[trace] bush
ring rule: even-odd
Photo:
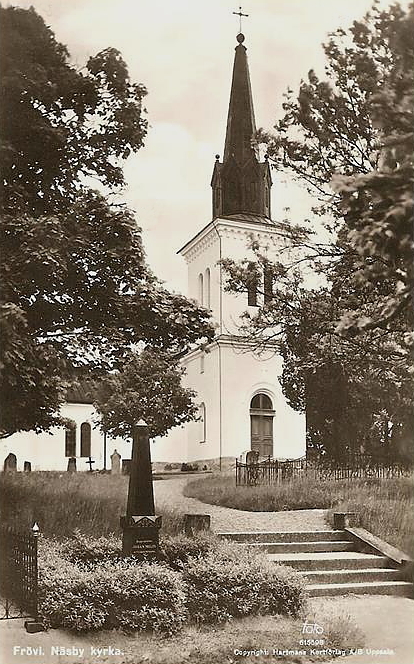
[[[193,539],[183,536],[166,538],[162,543],[161,562],[140,562],[133,558],[120,558],[119,540],[105,543],[104,537],[96,540],[80,535],[72,542],[40,540],[39,613],[46,625],[81,631],[116,628],[161,631],[171,634],[178,630],[187,617],[196,622],[222,622],[232,618],[250,615],[283,613],[295,616],[304,604],[304,585],[301,577],[288,568],[270,563],[264,555],[242,546],[219,542],[212,535],[199,535]]]
[[[258,614],[273,614],[282,613],[294,616],[303,608],[305,598],[304,583],[302,579],[294,570],[271,562],[263,554],[259,554],[245,547],[237,546],[237,550],[227,544],[222,544],[215,550],[209,551],[205,557],[190,558],[182,573],[187,586],[187,607],[191,618],[197,622],[223,622],[235,617]]]
[[[122,544],[120,538],[112,534],[105,537],[95,538],[84,534],[76,529],[72,538],[65,541],[62,551],[64,558],[77,564],[93,565],[103,562],[116,561],[122,558]]]
[[[199,469],[199,467],[197,463],[192,464],[190,463],[183,462],[181,465],[181,472],[189,472],[198,471]]]
[[[182,570],[190,558],[204,556],[215,547],[217,546],[217,541],[212,534],[199,534],[193,538],[182,534],[181,535],[166,538],[161,541],[161,559],[173,569],[178,570]]]
[[[39,613],[46,626],[59,627],[80,631],[115,628],[161,631],[171,634],[179,629],[186,617],[185,595],[181,575],[161,565],[144,563],[138,563],[133,559],[126,559],[115,562],[107,561],[93,568],[80,567],[62,556],[63,542],[55,547],[47,544],[42,549],[39,583]]]

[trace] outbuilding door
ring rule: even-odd
[[[273,422],[274,412],[271,399],[265,394],[261,393],[254,396],[250,405],[251,437],[251,449],[259,452],[259,457],[273,456]]]

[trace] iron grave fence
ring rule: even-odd
[[[5,524],[0,524],[0,594],[1,610],[0,619],[31,617],[37,619],[38,609],[38,537],[36,532],[23,532]]]
[[[317,480],[350,480],[355,478],[368,479],[385,479],[411,475],[413,469],[412,464],[372,455],[360,454],[353,454],[341,460],[308,460],[304,457],[292,460],[279,461],[269,457],[260,461],[249,463],[242,463],[236,459],[236,486],[272,485],[280,482],[284,482],[303,477],[313,478]]]

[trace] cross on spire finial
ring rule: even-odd
[[[242,8],[240,5],[239,10],[239,12],[233,12],[234,15],[238,15],[240,23],[239,24],[240,29],[239,30],[240,34],[242,31],[242,17],[247,17],[250,15],[244,14],[242,12]]]

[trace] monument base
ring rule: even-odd
[[[158,554],[159,550],[159,531],[161,527],[162,517],[153,515],[137,516],[122,516],[120,522],[123,533],[122,551],[124,556],[154,556]]]

